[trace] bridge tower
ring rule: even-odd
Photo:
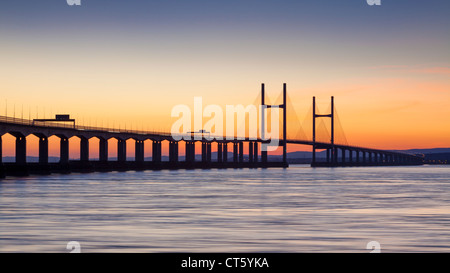
[[[287,164],[287,125],[286,127],[287,121],[287,95],[286,97],[287,92],[286,83],[283,83],[283,103],[280,105],[269,105],[265,104],[265,86],[263,82],[261,85],[261,104],[262,108],[261,115],[261,139],[265,139],[265,112],[266,108],[278,107],[283,109],[283,140],[282,144],[283,148],[283,163]],[[267,161],[267,151],[261,148],[261,161],[266,164]]]
[[[312,164],[316,164],[316,150],[318,147],[316,144],[316,118],[326,117],[331,119],[331,137],[330,141],[331,147],[331,163],[336,163],[337,161],[337,152],[334,146],[334,98],[332,95],[331,100],[331,113],[329,114],[316,114],[316,101],[314,96],[313,99],[313,135],[312,139],[313,143]],[[327,161],[330,160],[330,148],[327,148]]]

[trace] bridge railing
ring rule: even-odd
[[[14,117],[0,116],[0,122],[13,124],[20,125],[41,127],[54,128],[60,128],[80,130],[99,131],[105,132],[120,133],[143,134],[155,134],[159,135],[170,136],[170,133],[157,131],[143,130],[137,130],[122,128],[101,127],[97,126],[93,126],[79,125],[62,121],[55,122],[53,121],[35,121],[27,119],[20,118]]]
[[[18,125],[31,126],[51,128],[58,128],[71,129],[85,131],[94,131],[101,132],[134,134],[143,135],[155,135],[167,137],[174,137],[176,136],[181,138],[184,137],[186,138],[190,136],[193,138],[193,135],[188,133],[184,134],[178,134],[174,135],[169,132],[156,131],[150,130],[136,130],[124,128],[119,128],[105,127],[93,126],[79,125],[67,122],[61,121],[56,122],[54,121],[35,121],[28,119],[13,117],[4,116],[0,116],[0,122]],[[207,135],[211,139],[228,139],[227,136],[211,135]]]
[[[18,125],[31,126],[50,128],[59,128],[86,131],[106,132],[111,133],[146,135],[156,135],[166,137],[174,137],[176,136],[181,138],[185,135],[185,138],[191,134],[180,134],[174,135],[170,133],[166,132],[157,131],[149,130],[136,130],[124,128],[101,127],[97,126],[93,126],[79,125],[67,122],[61,121],[56,122],[54,121],[35,121],[28,119],[13,117],[4,116],[0,116],[0,123],[6,123]],[[210,135],[211,138],[219,139],[221,136],[215,135]],[[224,139],[226,137],[222,137]]]

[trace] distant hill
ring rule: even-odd
[[[412,154],[427,154],[446,153],[450,153],[450,148],[430,148],[426,149],[418,149],[400,150],[394,150],[392,151],[399,152],[404,152]]]
[[[425,155],[425,159],[424,159],[426,163],[435,164],[450,164],[450,153],[430,153],[428,154],[423,154]]]

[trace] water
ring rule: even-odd
[[[342,168],[313,168],[303,165],[294,165],[286,169],[191,170],[96,173],[8,178],[0,181],[0,252],[68,252],[65,247],[70,240],[80,242],[82,252],[370,252],[365,247],[370,240],[380,242],[382,252],[450,252],[450,166]]]

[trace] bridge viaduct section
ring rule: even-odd
[[[287,144],[299,144],[312,146],[312,167],[369,166],[392,165],[414,165],[423,164],[423,158],[403,153],[344,145],[339,145],[334,142],[334,98],[332,97],[330,114],[320,115],[315,113],[315,98],[313,98],[313,136],[312,141],[287,139],[287,121],[286,117],[287,107],[286,84],[283,85],[283,103],[279,105],[265,105],[265,95],[264,84],[261,84],[261,103],[263,111],[274,106],[283,110],[283,138],[278,140],[278,146],[282,146],[282,160],[278,162],[270,162],[266,151],[260,151],[261,144],[269,141],[265,140],[264,135],[257,139],[248,138],[228,140],[211,139],[203,137],[184,140],[177,140],[167,133],[146,132],[76,126],[74,119],[71,127],[53,123],[35,123],[34,121],[0,116],[0,177],[7,175],[24,175],[37,173],[48,174],[55,172],[78,172],[128,170],[198,168],[229,168],[288,167],[287,152]],[[330,143],[317,142],[315,124],[316,118],[331,118],[331,136]],[[8,133],[15,138],[15,162],[2,162],[2,136]],[[38,151],[38,163],[27,163],[27,138],[30,134],[39,138]],[[50,136],[58,136],[60,149],[59,163],[49,163],[49,140]],[[69,141],[73,137],[78,137],[80,141],[80,160],[70,160]],[[89,141],[92,137],[99,140],[98,160],[91,160],[89,153]],[[117,139],[117,160],[108,160],[108,139]],[[127,160],[127,147],[126,142],[129,138],[135,141],[134,160]],[[152,150],[151,161],[145,161],[144,150],[145,142],[151,140]],[[168,161],[163,160],[162,153],[162,141],[169,141]],[[316,156],[316,150],[326,150],[326,159],[319,160]],[[179,155],[181,142],[185,143],[185,157],[182,162]],[[196,143],[200,143],[201,158],[196,158]],[[264,111],[261,119],[261,133],[265,133]],[[212,143],[218,144],[215,159],[212,155]],[[244,142],[247,147],[247,156],[244,158]]]
[[[15,122],[5,122],[0,120],[0,136],[7,133],[15,138],[15,163],[2,162],[2,152],[0,148],[0,176],[10,175],[49,174],[55,172],[79,172],[124,170],[209,168],[232,168],[287,167],[287,162],[268,162],[266,157],[261,157],[258,148],[259,140],[215,140],[209,141],[204,138],[197,140],[174,140],[170,134],[145,134],[133,132],[112,132],[101,130],[91,130],[72,128],[50,127],[33,125],[27,120],[15,120]],[[39,140],[38,155],[38,163],[27,163],[27,137],[34,134]],[[60,159],[58,163],[49,163],[49,137],[55,136],[59,137]],[[69,160],[69,140],[73,137],[78,137],[80,141],[80,160]],[[89,156],[89,142],[90,138],[99,138],[98,160],[91,160]],[[117,140],[117,159],[113,161],[108,159],[108,140],[113,138]],[[127,159],[127,146],[125,142],[132,138],[135,142],[134,160]],[[144,142],[151,139],[152,153],[151,161],[146,161],[144,155]],[[162,141],[169,141],[168,161],[163,161],[162,152]],[[181,161],[179,155],[179,145],[181,141],[185,142],[185,159]],[[196,158],[196,142],[201,144],[201,159]],[[212,143],[217,143],[216,159],[212,155]],[[244,156],[244,142],[248,148],[246,159]],[[2,147],[2,138],[0,138],[0,147]],[[231,155],[228,147],[232,146]]]

